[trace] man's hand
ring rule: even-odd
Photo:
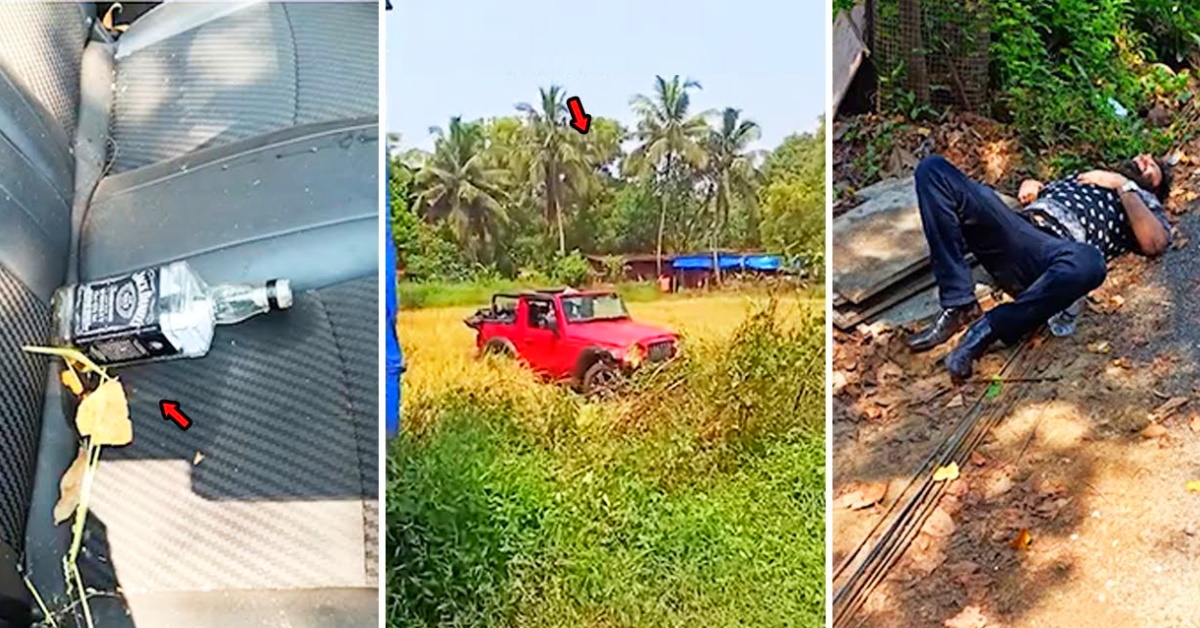
[[[1019,188],[1018,199],[1022,205],[1027,205],[1037,198],[1044,186],[1042,182],[1031,179],[1024,180]]]
[[[1078,175],[1077,180],[1082,184],[1096,186],[1114,190],[1118,190],[1129,181],[1125,176],[1114,172],[1102,170],[1093,170]]]

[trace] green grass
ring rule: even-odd
[[[421,418],[389,447],[387,499],[387,626],[821,626],[824,606],[824,332],[819,316],[785,327],[769,309],[751,316],[727,342],[698,346],[667,369],[640,377],[627,400],[593,404],[560,387],[536,396],[537,404],[504,389],[463,387],[407,410]]]
[[[445,282],[441,281],[419,282],[402,281],[398,284],[397,297],[401,308],[408,310],[415,309],[477,305],[481,307],[489,302],[493,294],[504,292],[509,292],[558,286],[543,283],[539,284],[503,279],[463,282]],[[645,302],[671,298],[684,298],[685,294],[666,295],[660,292],[655,284],[647,282],[627,282],[614,285],[614,289],[628,302]],[[824,285],[820,282],[803,287],[804,297],[823,297]],[[738,288],[742,292],[767,294],[772,289],[764,286],[743,286]]]
[[[482,306],[490,301],[493,294],[503,292],[514,292],[523,290],[559,287],[554,285],[543,283],[539,284],[509,280],[493,280],[466,282],[399,282],[397,293],[401,309],[414,309],[477,305]],[[615,288],[627,302],[650,301],[664,298],[654,284],[642,282],[616,284]]]

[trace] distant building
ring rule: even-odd
[[[661,267],[664,275],[671,277],[673,289],[690,288],[703,288],[726,276],[771,276],[794,273],[795,269],[789,267],[782,256],[763,253],[724,252],[708,252],[661,256]],[[586,257],[598,274],[610,275],[614,259],[622,264],[621,279],[635,281],[652,281],[658,278],[659,258],[654,254],[628,254],[615,256],[590,255]]]

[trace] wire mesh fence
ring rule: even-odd
[[[909,109],[924,105],[936,107],[956,106],[966,111],[984,112],[988,104],[990,24],[990,10],[982,0],[868,0],[870,46],[878,75],[877,108],[883,110]]]

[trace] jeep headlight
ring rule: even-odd
[[[645,355],[640,345],[634,343],[626,350],[624,360],[625,364],[632,368],[638,368],[645,360]]]

